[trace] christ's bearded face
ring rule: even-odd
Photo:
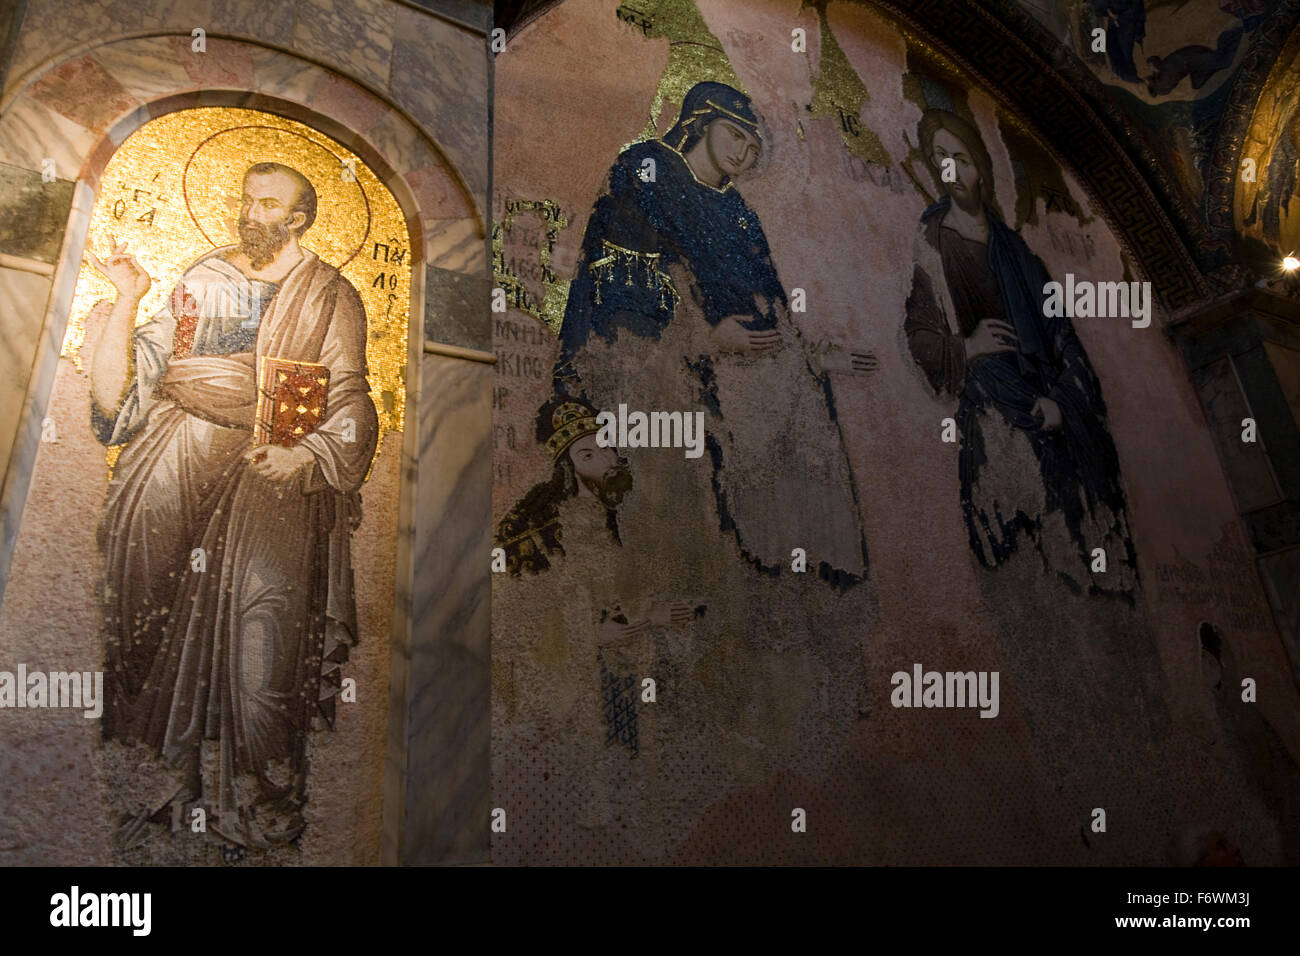
[[[631,474],[626,464],[620,461],[614,448],[598,446],[594,433],[579,439],[571,445],[568,453],[573,464],[578,481],[608,508],[616,508],[632,484]]]
[[[930,159],[935,169],[942,174],[945,168],[945,160],[953,160],[949,167],[955,177],[954,181],[944,181],[941,174],[941,180],[943,187],[961,209],[973,213],[979,210],[981,203],[981,177],[971,151],[963,141],[947,129],[941,128],[934,133]]]
[[[305,217],[292,209],[298,198],[298,187],[290,177],[275,173],[261,175],[254,174],[246,177],[238,225],[241,251],[248,257],[254,270],[264,268],[287,243],[290,237],[301,225]]]

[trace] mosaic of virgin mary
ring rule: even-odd
[[[910,353],[936,395],[957,400],[955,419],[960,437],[959,472],[962,510],[973,555],[986,567],[1000,566],[1016,552],[1022,539],[1032,540],[1047,567],[1076,590],[1130,594],[1136,577],[1136,556],[1130,537],[1117,453],[1109,432],[1100,384],[1069,319],[1044,317],[1042,289],[1051,278],[1042,262],[997,213],[991,161],[976,126],[952,112],[932,108],[923,114],[919,128],[920,147],[943,196],[921,216],[911,293],[906,304],[905,334]],[[1105,548],[1108,569],[1104,577],[1090,572],[1095,548]],[[939,170],[946,164],[954,173],[953,182],[944,182]]]
[[[645,411],[706,409],[707,465],[658,449],[641,449],[629,455],[637,499],[677,507],[677,525],[647,513],[644,530],[670,550],[686,528],[696,535],[701,521],[733,536],[745,560],[771,575],[789,563],[793,547],[804,548],[811,566],[838,588],[862,581],[867,561],[858,504],[828,381],[792,320],[762,225],[735,185],[760,162],[764,146],[760,121],[746,95],[725,84],[704,81],[687,92],[677,123],[662,138],[629,146],[619,156],[588,223],[561,331],[561,350],[555,373],[556,393],[583,397],[598,408],[613,409],[620,402]]]

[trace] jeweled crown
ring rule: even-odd
[[[576,441],[584,436],[598,432],[600,428],[590,407],[576,402],[565,402],[557,407],[553,413],[551,423],[553,430],[545,445],[553,460],[557,459]]]

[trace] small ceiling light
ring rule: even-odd
[[[1282,259],[1282,268],[1286,271],[1290,272],[1300,268],[1300,258],[1298,258],[1293,255],[1288,255]]]

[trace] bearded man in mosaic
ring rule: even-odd
[[[104,739],[142,746],[158,773],[119,826],[118,845],[126,849],[148,837],[149,822],[164,823],[176,807],[205,809],[209,830],[240,846],[265,848],[295,840],[304,828],[307,732],[318,714],[331,724],[339,664],[357,637],[350,554],[350,534],[360,521],[360,489],[375,451],[378,423],[367,380],[365,310],[356,289],[338,271],[298,244],[316,216],[316,189],[299,171],[276,163],[257,163],[244,176],[237,245],[216,249],[187,268],[165,307],[133,331],[138,307],[152,280],[123,244],[95,264],[118,291],[90,359],[93,429],[105,445],[122,445],[98,532],[106,566],[101,596],[107,663]],[[303,384],[301,404],[275,390],[285,382]],[[280,411],[300,423],[280,433]]]

